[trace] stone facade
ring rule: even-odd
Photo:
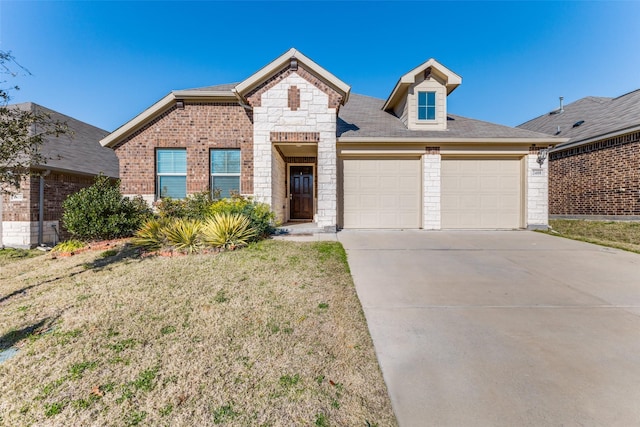
[[[621,219],[625,218],[640,219],[640,131],[627,134],[557,151],[550,154],[549,168],[550,215],[564,217],[585,217]]]
[[[39,224],[39,203],[40,177],[34,176],[24,181],[19,192],[15,196],[3,195],[1,216],[2,228],[0,245],[23,248],[33,247],[38,244]],[[52,244],[70,237],[61,220],[63,212],[62,204],[69,195],[93,184],[95,178],[87,176],[65,173],[53,172],[45,176],[44,196],[43,243]]]
[[[539,150],[532,148],[526,158],[526,199],[527,203],[526,210],[526,221],[528,229],[548,229],[548,160],[541,165],[537,162]]]
[[[441,228],[441,156],[438,148],[427,148],[427,154],[422,156],[423,168],[423,228],[429,230],[437,230]]]
[[[187,102],[181,110],[175,106],[157,117],[117,145],[114,149],[119,160],[121,184],[123,194],[129,196],[141,195],[149,202],[154,202],[156,193],[155,148],[187,148],[187,195],[210,190],[210,150],[216,148],[236,148],[241,150],[241,194],[253,194],[254,188],[253,128],[251,111],[244,108],[237,103],[213,102]]]
[[[336,133],[337,106],[341,98],[335,92],[299,66],[297,71],[283,71],[248,97],[253,107],[254,125],[253,129],[254,153],[254,192],[256,199],[269,204],[275,209],[279,219],[285,222],[288,218],[288,205],[286,183],[286,166],[273,146],[273,142],[281,142],[283,133],[292,135],[284,139],[288,141],[297,134],[301,137],[299,142],[307,142],[317,134],[317,166],[315,179],[317,183],[316,210],[314,219],[319,227],[337,227],[337,202],[336,198],[337,186]],[[290,87],[295,87],[299,94],[299,103],[292,109],[289,101]]]

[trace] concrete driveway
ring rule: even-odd
[[[640,425],[640,255],[526,231],[504,232],[344,231],[337,235],[347,251],[349,264],[400,426],[623,426]]]

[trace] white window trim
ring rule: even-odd
[[[418,123],[431,122],[435,122],[437,119],[437,102],[438,92],[434,90],[419,90],[416,99],[417,103],[416,118]],[[424,94],[434,93],[434,104],[431,106],[428,103],[428,94],[425,98],[425,105],[423,106],[420,105],[420,93],[426,93]],[[434,117],[431,119],[427,117],[423,119],[420,118],[420,109],[421,107],[425,108],[425,116],[428,116],[428,108],[433,106],[434,112]]]
[[[233,148],[215,148],[210,150],[209,155],[210,169],[211,167],[211,156],[214,151],[226,151],[235,150],[240,152],[240,171],[237,173],[214,173],[211,169],[210,173],[209,184],[209,191],[210,195],[213,195],[214,188],[213,185],[213,181],[214,177],[239,177],[238,187],[238,194],[242,194],[242,153],[241,149]]]
[[[187,195],[186,182],[187,172],[183,173],[163,173],[157,172],[158,166],[158,158],[157,152],[160,150],[176,150],[172,148],[156,148],[155,159],[156,165],[155,163],[156,172],[155,170],[156,178],[156,186],[155,197],[157,201],[162,199],[160,183],[160,177],[169,176],[185,176],[185,198]]]

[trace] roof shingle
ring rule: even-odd
[[[640,125],[640,89],[615,98],[597,97],[590,96],[578,100],[565,106],[562,113],[556,110],[519,125],[518,128],[531,130],[561,137],[570,138],[568,142],[557,146],[570,145],[629,128]],[[576,126],[579,121],[585,121],[581,124]]]

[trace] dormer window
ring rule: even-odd
[[[427,92],[418,92],[418,120],[436,120],[436,92],[432,91]]]

